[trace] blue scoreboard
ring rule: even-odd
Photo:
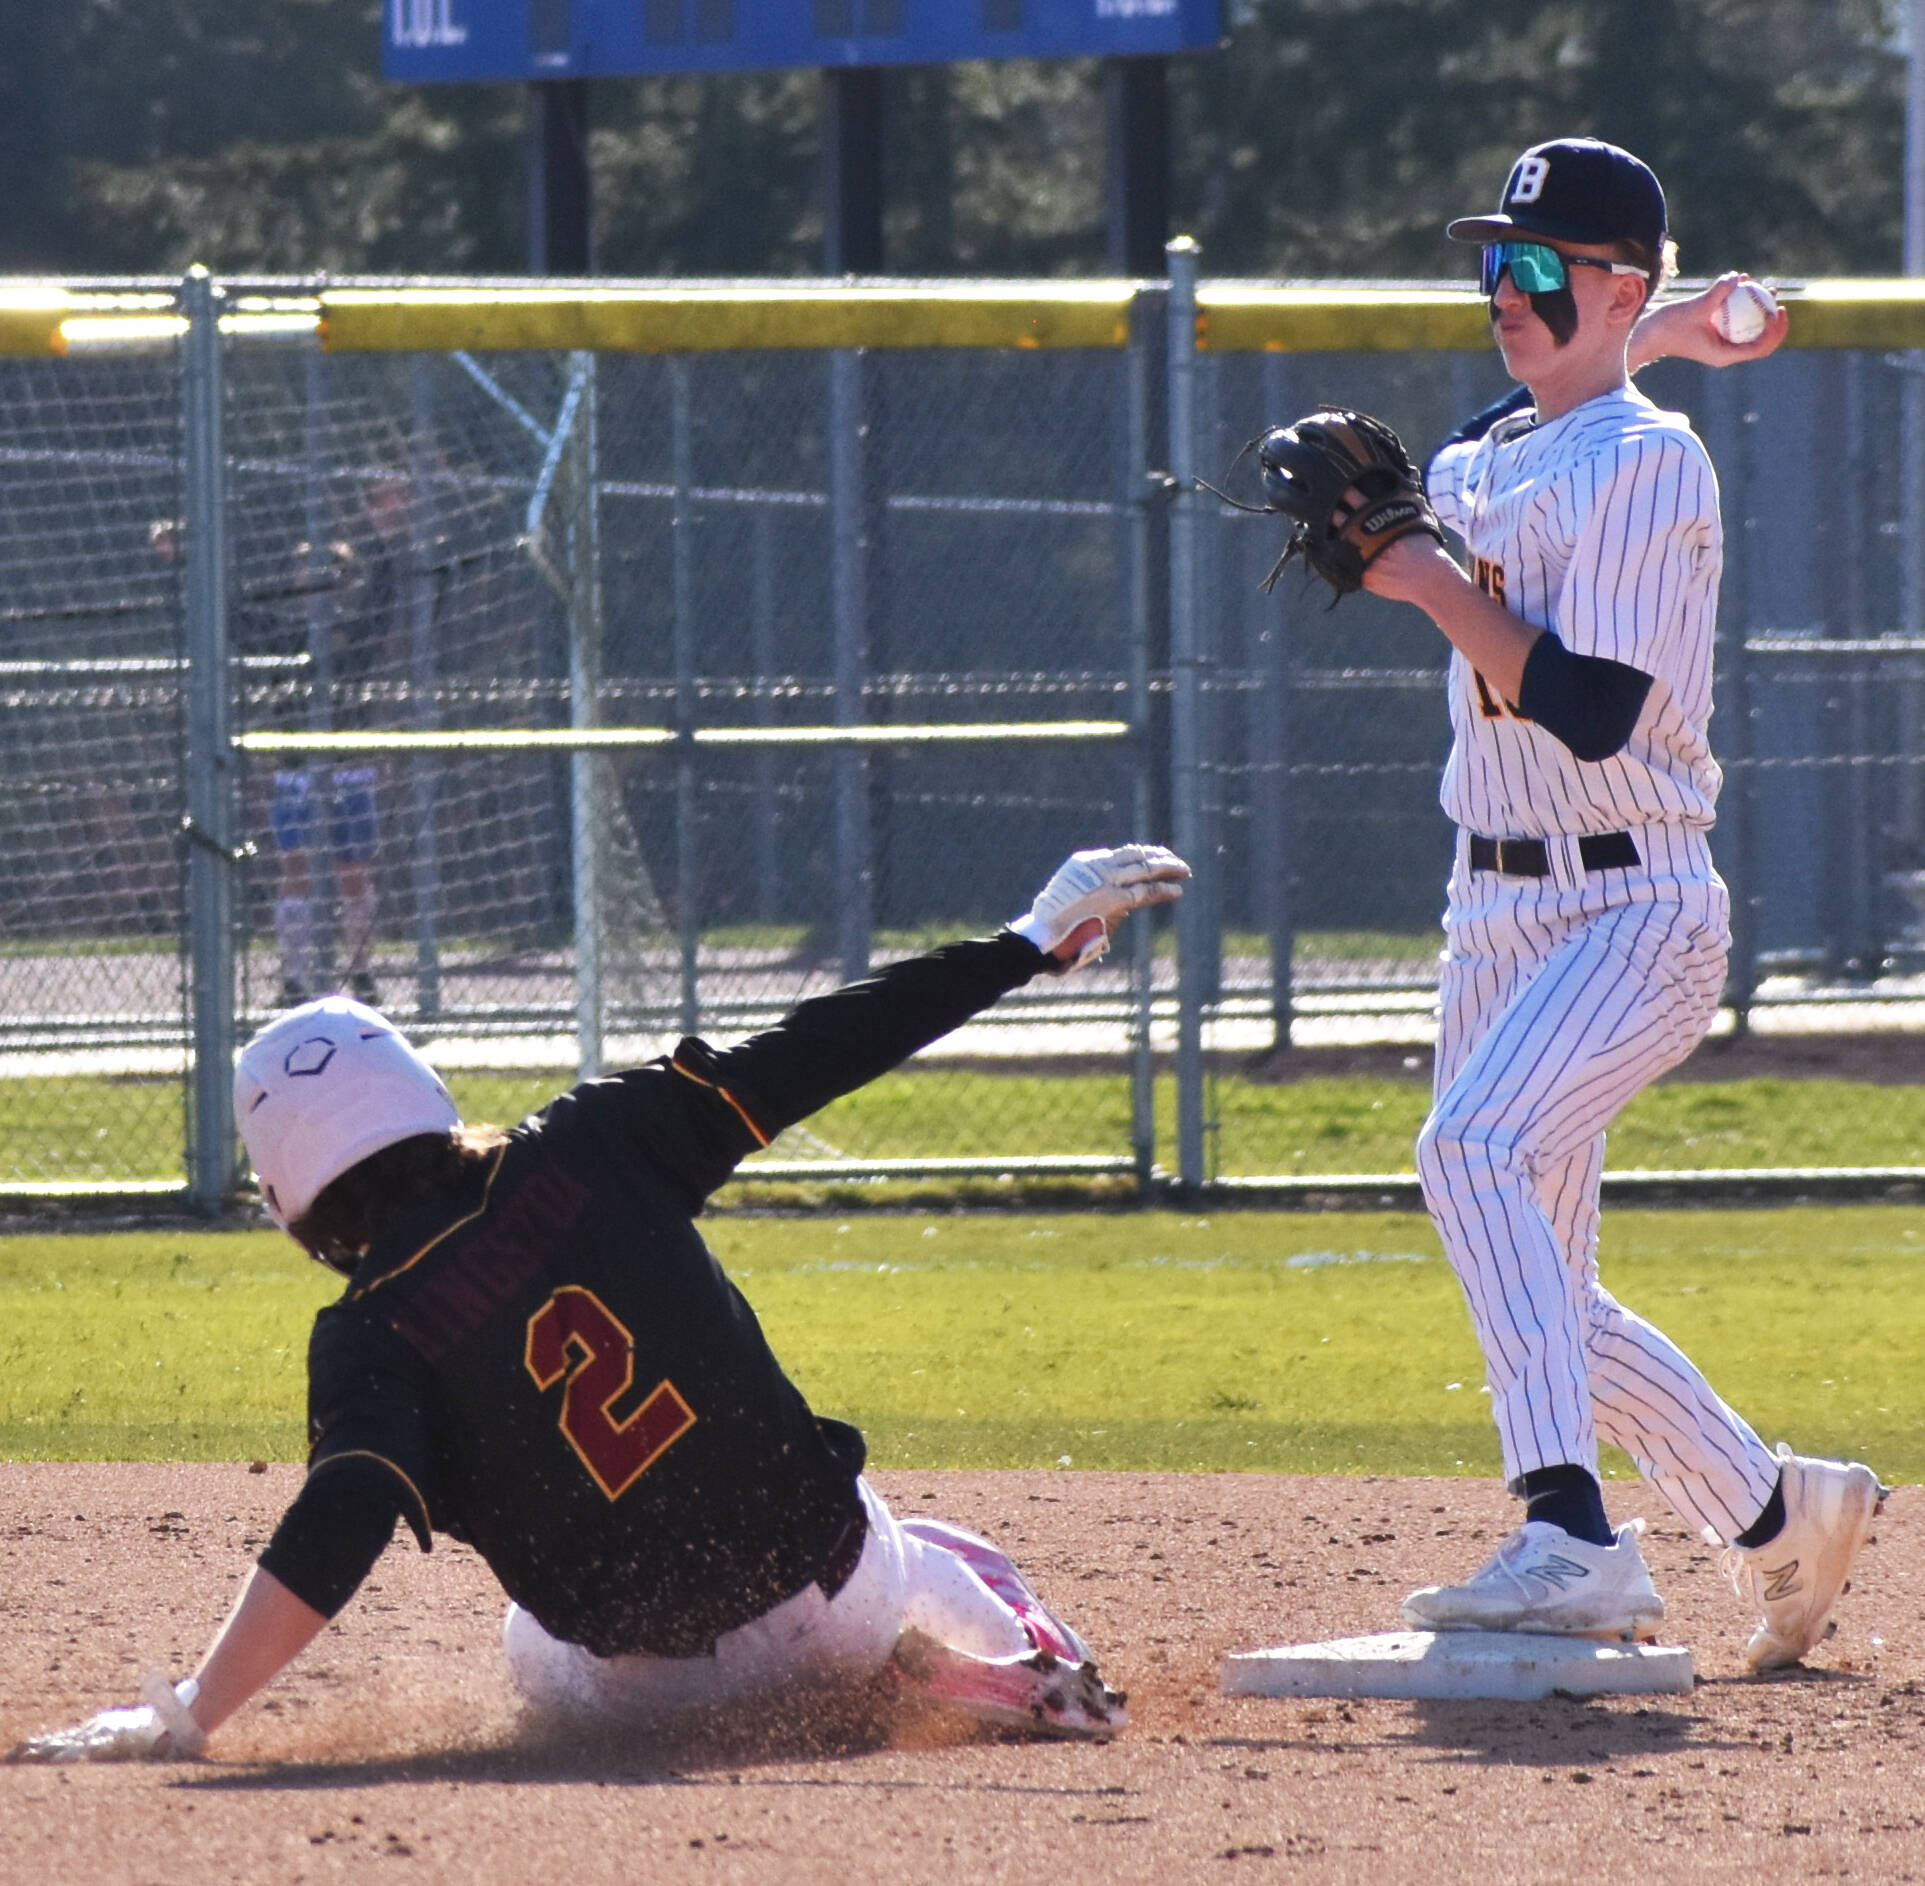
[[[398,82],[548,79],[736,69],[944,63],[978,59],[1157,55],[1212,48],[1223,36],[1223,0],[385,0],[384,75]]]

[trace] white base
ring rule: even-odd
[[[1458,1631],[1390,1633],[1230,1654],[1222,1662],[1221,1693],[1231,1696],[1538,1700],[1556,1693],[1577,1696],[1604,1694],[1689,1693],[1695,1684],[1691,1653],[1686,1648],[1598,1641],[1538,1633]]]

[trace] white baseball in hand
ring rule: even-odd
[[[1764,332],[1778,305],[1768,288],[1751,281],[1739,281],[1713,316],[1713,326],[1722,338],[1734,344],[1745,345],[1758,339]]]

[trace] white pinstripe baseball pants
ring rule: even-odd
[[[1727,1540],[1756,1521],[1778,1478],[1776,1459],[1672,1342],[1605,1292],[1597,1276],[1598,1201],[1607,1125],[1638,1091],[1689,1055],[1714,1018],[1728,953],[1728,900],[1703,835],[1680,827],[1642,826],[1634,833],[1647,868],[1583,873],[1572,838],[1547,839],[1553,874],[1540,880],[1470,872],[1462,836],[1450,889],[1433,1109],[1417,1142],[1417,1165],[1426,1202],[1463,1289],[1482,1349],[1509,1483],[1538,1467],[1574,1463],[1596,1474],[1598,1435],[1626,1451],[1682,1518]]]

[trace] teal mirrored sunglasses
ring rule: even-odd
[[[1601,258],[1567,255],[1541,242],[1511,240],[1488,243],[1483,248],[1479,290],[1486,298],[1493,294],[1503,274],[1508,270],[1517,289],[1524,293],[1548,293],[1567,287],[1570,267],[1579,266],[1601,269],[1613,274],[1644,275],[1648,272],[1639,265]]]

